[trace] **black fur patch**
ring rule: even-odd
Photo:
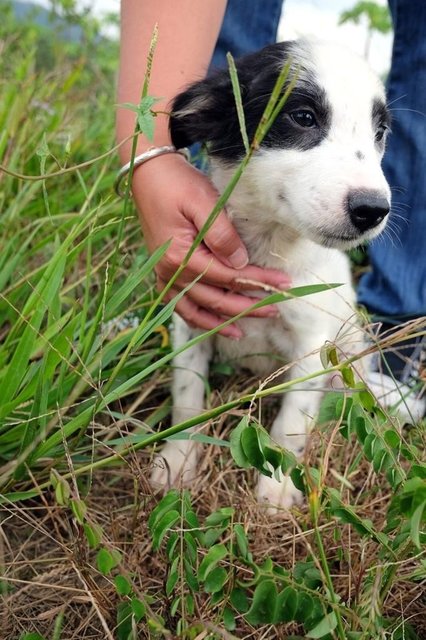
[[[331,124],[331,107],[323,90],[316,81],[311,72],[298,63],[297,46],[293,41],[271,45],[254,54],[243,57],[236,61],[248,136],[252,140],[279,74],[290,56],[292,63],[292,73],[297,72],[297,82],[284,107],[262,142],[262,147],[307,150],[321,143],[327,135]],[[174,100],[170,127],[173,144],[179,148],[198,142],[208,143],[210,154],[231,163],[239,160],[245,153],[240,130],[231,82],[228,70],[224,70],[192,85]],[[306,118],[307,111],[311,114],[310,119]],[[305,127],[305,121],[313,123]]]
[[[381,151],[385,144],[387,133],[390,129],[391,121],[390,114],[384,102],[381,99],[377,98],[373,101],[372,110],[372,115],[373,129],[375,133],[376,144]]]

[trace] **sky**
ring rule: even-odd
[[[288,39],[303,35],[315,35],[319,37],[343,43],[362,55],[364,51],[367,31],[365,25],[346,24],[338,27],[338,19],[341,12],[354,6],[357,0],[285,0],[278,35],[280,40]],[[371,65],[378,73],[383,74],[387,72],[390,66],[391,40],[390,35],[384,36],[377,33],[373,35],[370,52],[369,61]],[[78,4],[84,7],[91,7],[95,15],[119,11],[120,0],[78,0]],[[47,6],[48,0],[35,0],[41,4]],[[386,5],[386,0],[375,0],[380,4]]]

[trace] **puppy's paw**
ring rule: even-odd
[[[288,510],[296,504],[301,504],[303,501],[303,493],[295,487],[290,477],[287,476],[278,481],[274,477],[270,478],[261,474],[257,487],[257,499],[259,503],[263,504],[267,503],[267,511],[271,514],[276,514],[283,510]]]
[[[155,488],[159,488],[166,490],[172,487],[180,487],[189,486],[195,479],[197,472],[199,450],[199,446],[192,441],[169,441],[165,445],[159,455],[154,458],[154,468],[151,474],[150,483]]]

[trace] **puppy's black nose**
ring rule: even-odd
[[[349,216],[352,223],[359,231],[364,232],[377,226],[389,213],[390,208],[388,199],[378,192],[372,191],[354,191],[349,193],[347,203]]]

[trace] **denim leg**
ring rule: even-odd
[[[227,68],[226,54],[230,52],[234,58],[253,52],[269,44],[276,42],[278,27],[283,5],[283,0],[228,0],[227,6],[221,29],[211,62],[210,71],[219,68]],[[208,163],[199,143],[194,143],[191,147],[192,162],[202,171],[207,171]]]
[[[221,30],[212,61],[213,67],[222,67],[227,66],[226,55],[228,51],[236,58],[261,48],[276,41],[278,26],[282,8],[283,0],[229,0]]]
[[[393,324],[405,319],[426,315],[426,4],[425,0],[389,0],[395,31],[392,59],[392,66],[388,84],[388,101],[393,117],[392,128],[384,161],[384,170],[392,190],[393,205],[388,230],[371,244],[369,251],[372,270],[361,279],[358,292],[359,301],[377,316]]]

